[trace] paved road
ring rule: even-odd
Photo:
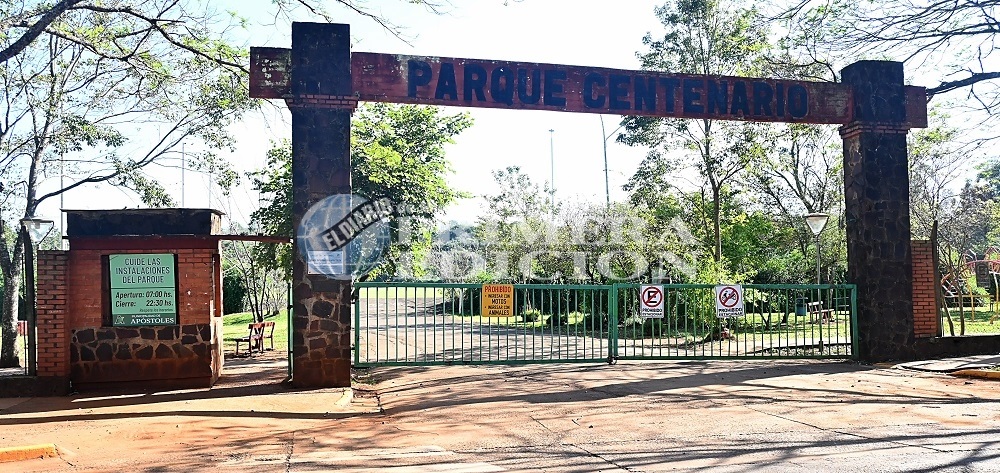
[[[82,395],[67,398],[0,402],[0,442],[3,446],[53,442],[62,449],[61,457],[0,465],[0,471],[193,471],[211,468],[227,471],[470,472],[508,471],[629,472],[678,471],[776,471],[780,472],[855,471],[923,471],[1000,472],[1000,382],[958,378],[940,374],[822,361],[688,362],[604,365],[545,365],[499,367],[380,368],[360,375],[372,385],[359,385],[350,404],[339,390],[295,391],[273,384],[253,385],[254,376],[273,382],[283,368],[280,361],[260,359],[261,371],[254,375],[253,364],[240,368],[251,374],[226,378],[215,389],[125,397]]]

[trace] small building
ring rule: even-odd
[[[209,209],[130,209],[110,210],[66,211],[69,251],[40,251],[38,255],[38,336],[37,376],[51,385],[83,389],[98,387],[133,388],[188,388],[213,386],[223,367],[222,336],[222,303],[221,212]]]

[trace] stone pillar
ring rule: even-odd
[[[348,25],[309,23],[292,23],[291,96],[286,100],[291,109],[293,154],[292,164],[293,196],[293,228],[297,229],[304,215],[312,205],[330,195],[351,193],[350,129],[351,105],[344,105],[343,99],[352,93],[350,62],[350,38]],[[322,275],[308,274],[306,264],[296,241],[293,264],[293,284],[292,383],[300,387],[350,387],[350,328],[351,307],[350,303],[351,281],[329,279]]]
[[[906,112],[902,63],[883,61],[861,61],[842,69],[842,82],[853,87],[854,104],[853,121],[840,129],[844,145],[845,213],[847,230],[848,280],[858,286],[858,328],[860,337],[859,358],[867,362],[913,359],[915,355],[913,323],[911,243],[909,211],[909,191],[906,134]]]

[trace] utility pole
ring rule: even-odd
[[[554,129],[550,129],[550,167],[551,171],[550,182],[550,191],[554,194],[555,187],[554,184]]]
[[[603,141],[604,167],[605,178],[606,196],[606,207],[609,208],[610,206],[609,177],[609,172],[607,156],[607,140],[624,126],[620,125],[614,130],[610,134],[606,134],[603,119],[603,115],[599,115],[601,125]]]
[[[186,162],[185,143],[182,143],[182,158],[181,181],[181,207],[184,208],[185,206],[185,174]]]

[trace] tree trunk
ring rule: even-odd
[[[0,367],[12,367],[19,366],[19,362],[15,348],[17,337],[17,323],[18,303],[23,273],[23,255],[20,232],[19,237],[15,239],[14,251],[10,260],[10,268],[5,268],[7,273],[3,293],[3,298],[0,302],[0,326],[2,326],[2,335],[0,335]]]
[[[713,258],[716,263],[720,262],[722,257],[721,238],[721,189],[717,186],[713,184],[713,234],[714,238],[713,245]]]

